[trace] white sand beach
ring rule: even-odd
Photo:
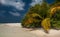
[[[21,27],[21,23],[2,23],[4,24],[0,24],[0,37],[60,37],[60,30],[56,30],[52,29],[49,31],[49,34],[45,33],[42,29],[38,29],[36,30],[30,31],[25,28],[23,28]]]

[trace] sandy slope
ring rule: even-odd
[[[0,25],[0,37],[38,37],[36,35],[29,33],[31,32],[25,31],[25,29],[15,25],[16,26],[4,25]],[[17,25],[18,25],[18,24],[17,23]]]
[[[38,29],[36,30],[30,31],[25,28],[21,28],[21,24],[19,23],[7,23],[3,24],[0,24],[0,37],[60,37],[60,30],[55,30],[51,29],[49,32],[49,34],[46,34],[42,29]]]
[[[46,33],[42,30],[38,30],[32,31],[30,32],[38,36],[39,37],[39,36],[44,37],[60,37],[60,30],[53,30],[52,28],[49,32],[49,34]]]

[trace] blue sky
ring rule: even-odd
[[[16,23],[21,21],[23,17],[26,13],[28,10],[30,6],[34,6],[34,5],[39,3],[40,5],[42,2],[42,0],[0,0],[0,23],[5,23],[9,22],[7,23],[12,22],[16,22]],[[47,0],[47,1],[49,4],[53,2],[55,0]]]

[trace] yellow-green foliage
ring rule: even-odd
[[[30,27],[31,28],[31,27],[39,27],[42,26],[42,28],[47,31],[50,29],[51,26],[57,26],[57,27],[60,27],[60,24],[58,25],[57,24],[52,24],[53,23],[56,23],[52,21],[55,21],[55,17],[54,16],[56,14],[57,17],[56,18],[59,18],[60,19],[59,17],[60,17],[60,14],[59,13],[60,13],[60,10],[59,10],[59,13],[58,14],[56,14],[56,8],[60,9],[60,4],[58,4],[59,5],[58,7],[56,6],[56,7],[53,6],[54,4],[50,5],[47,4],[46,2],[42,2],[42,4],[40,5],[39,4],[36,4],[35,6],[32,7],[30,7],[30,9],[27,11],[27,13],[24,19],[23,18],[22,25],[23,27]],[[52,23],[49,22],[52,22]],[[50,7],[50,6],[52,6]],[[52,20],[52,19],[54,19]],[[57,11],[58,12],[58,11]],[[60,23],[60,22],[59,23]]]
[[[51,9],[51,13],[49,14],[53,13],[51,19],[51,23],[53,28],[60,29],[60,6],[56,6],[58,7],[55,7]]]
[[[35,27],[40,27],[41,25],[42,19],[43,21],[46,17],[47,19],[47,17],[49,6],[45,1],[44,3],[41,4],[43,5],[37,4],[29,9],[28,12],[25,17],[22,23],[22,26],[25,27],[32,27],[30,26]],[[43,24],[42,26],[44,27]],[[49,15],[48,14],[48,16],[49,16]]]
[[[32,26],[35,27],[37,25],[35,23],[37,23],[41,21],[40,18],[42,19],[43,18],[39,16],[41,15],[34,13],[31,14],[27,14],[25,21],[24,19],[22,23],[24,27],[31,27]],[[33,25],[34,23],[35,25]],[[39,19],[38,20],[38,18],[39,18]],[[32,25],[31,25],[31,24],[32,24]]]
[[[49,30],[51,26],[50,25],[50,18],[46,18],[42,20],[41,24],[44,30],[48,31]]]

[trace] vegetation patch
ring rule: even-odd
[[[29,8],[29,11],[28,9],[27,13],[22,21],[22,27],[29,28],[38,28],[42,27],[45,31],[47,31],[52,28],[59,29],[60,29],[60,4],[58,0],[55,0],[55,2],[51,4],[49,4],[44,0],[42,1],[44,2],[40,5],[41,4],[37,4],[34,6]]]

